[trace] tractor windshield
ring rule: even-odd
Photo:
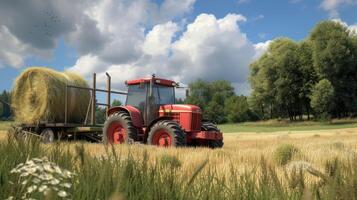
[[[175,102],[175,100],[174,87],[170,87],[161,85],[155,84],[154,89],[154,93],[157,104],[161,105],[170,104],[174,104]]]
[[[128,93],[126,101],[126,105],[130,105],[137,108],[138,109],[142,112],[144,111],[146,102],[147,88],[147,84],[139,84],[135,85],[130,85],[128,88]]]

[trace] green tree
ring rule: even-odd
[[[189,93],[186,98],[187,103],[199,106],[200,107],[203,109],[206,107],[211,99],[211,93],[209,85],[209,83],[200,79],[196,81],[189,84]]]
[[[104,108],[97,106],[96,109],[95,117],[96,119],[96,123],[99,124],[104,124],[104,123],[106,119],[106,108]]]
[[[356,56],[357,56],[354,44],[353,37],[347,27],[337,22],[331,21],[323,21],[316,26],[311,33],[309,38],[312,44],[313,50],[313,65],[320,79],[325,79],[329,80],[334,88],[335,93],[333,100],[335,105],[332,109],[332,114],[337,117],[344,117],[350,114],[357,111],[356,97],[357,83]]]
[[[226,117],[229,122],[241,122],[246,121],[250,119],[250,113],[247,97],[243,96],[230,96],[225,102],[225,106],[224,106]]]
[[[0,102],[0,120],[1,120],[3,116],[4,106],[2,102]]]
[[[121,106],[122,104],[122,102],[120,100],[116,99],[114,99],[111,106]]]
[[[0,94],[0,102],[1,102],[3,106],[1,107],[3,108],[2,115],[0,115],[0,118],[7,119],[11,118],[12,117],[12,113],[10,105],[11,101],[11,93],[5,90]]]
[[[234,95],[234,88],[232,87],[230,82],[222,80],[215,81],[211,82],[207,82],[202,80],[197,80],[189,85],[189,93],[186,99],[186,103],[199,106],[203,111],[203,117],[208,120],[218,123],[222,123],[226,121],[226,117],[224,112],[224,108],[225,100],[230,97]]]
[[[298,48],[299,64],[300,70],[302,74],[302,83],[303,81],[302,87],[299,94],[303,104],[305,112],[303,113],[307,113],[308,119],[310,119],[311,108],[310,103],[310,97],[312,93],[312,89],[318,80],[318,78],[315,70],[313,66],[312,53],[312,45],[310,41],[309,40],[305,40],[300,43]]]
[[[333,103],[334,89],[331,83],[327,79],[323,79],[317,83],[313,88],[312,90],[311,101],[311,106],[315,112],[316,116],[321,117],[319,118],[324,118],[328,117],[330,110],[333,106]]]

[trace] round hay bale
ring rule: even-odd
[[[48,68],[38,67],[32,67],[26,69],[15,81],[12,96],[12,105],[16,121],[23,123],[38,123],[40,122],[63,123],[65,119],[65,104],[66,84],[84,87],[88,87],[88,85],[84,79],[78,75],[68,72],[61,73]],[[84,90],[69,88],[68,93],[68,123],[83,123],[86,115],[90,97],[90,91]]]

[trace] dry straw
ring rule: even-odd
[[[38,67],[32,67],[25,70],[15,81],[12,96],[12,105],[14,112],[16,121],[24,123],[38,123],[43,121],[48,122],[53,122],[62,123],[65,119],[65,103],[66,85],[73,85],[77,86],[88,87],[86,81],[78,75],[68,72],[61,73],[48,68]],[[90,97],[89,91],[70,88],[68,94],[68,122],[73,123],[83,123],[85,119],[87,109]]]

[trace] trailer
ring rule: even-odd
[[[106,74],[107,78],[106,89],[101,89],[97,88],[96,79],[96,73],[93,73],[93,84],[92,88],[86,87],[82,87],[70,85],[66,85],[66,91],[64,99],[65,103],[64,112],[64,122],[50,122],[42,121],[38,123],[34,124],[19,124],[13,127],[16,137],[26,139],[30,136],[39,137],[45,143],[49,143],[60,140],[84,140],[94,142],[102,142],[102,137],[103,125],[96,123],[95,113],[96,111],[96,106],[106,106],[106,111],[108,112],[111,106],[111,94],[127,95],[127,93],[122,91],[117,91],[111,90],[111,77],[107,72]],[[87,113],[84,122],[80,124],[69,123],[67,119],[68,119],[68,99],[70,99],[70,89],[83,90],[90,91],[91,97],[87,109]],[[107,93],[106,103],[101,103],[97,102],[97,92]]]

